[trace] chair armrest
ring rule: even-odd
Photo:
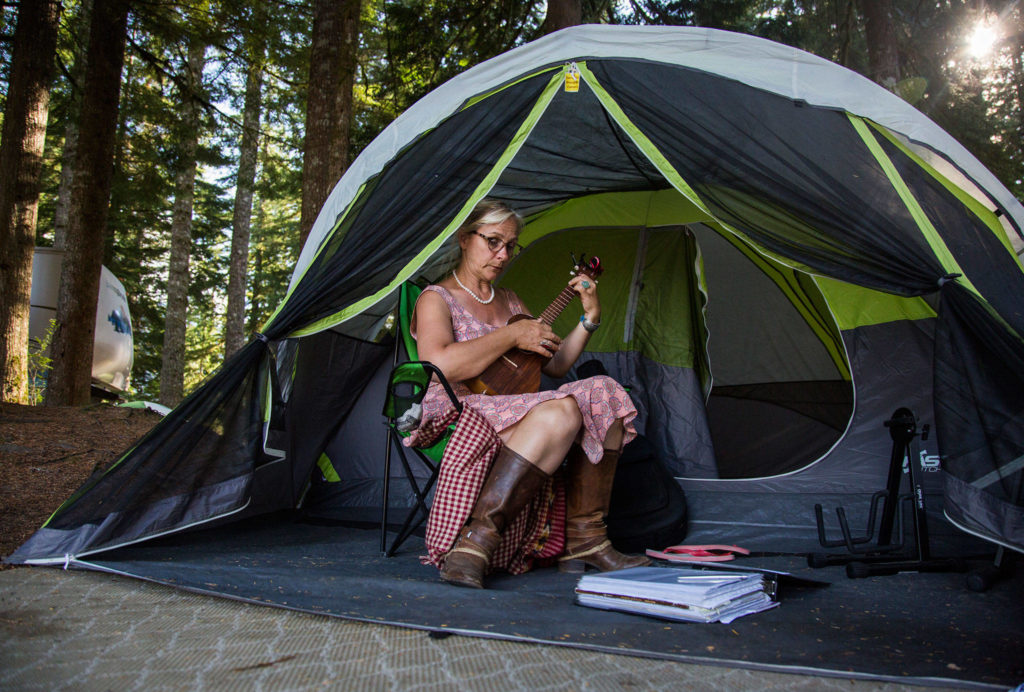
[[[436,376],[442,386],[449,397],[456,410],[461,414],[463,406],[455,394],[450,384],[439,368],[428,361],[410,361],[410,363],[415,363],[420,365],[426,370]]]

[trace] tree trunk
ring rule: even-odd
[[[61,171],[54,213],[54,249],[65,250],[71,191],[79,133],[79,122],[82,88],[85,76],[86,60],[86,52],[80,48],[75,51],[74,58],[75,62],[71,72],[71,106],[68,111],[61,162]],[[88,43],[89,35],[89,18],[91,14],[92,0],[83,0],[81,7],[82,44]]]
[[[103,241],[109,209],[115,131],[119,105],[120,83],[127,32],[128,0],[95,0],[90,25],[90,34],[80,122],[80,136],[71,195],[71,207],[56,318],[57,324],[51,347],[53,366],[47,386],[45,404],[50,405],[83,405],[89,403],[95,325],[102,261]]]
[[[79,135],[78,124],[75,114],[71,113],[65,128],[64,144],[61,159],[61,172],[54,212],[54,248],[60,250],[65,249],[69,216],[71,189],[73,180],[75,160]]]
[[[865,32],[869,59],[870,79],[892,91],[901,79],[899,55],[892,0],[857,0],[865,21]]]
[[[263,248],[258,243],[253,258],[252,289],[252,297],[249,312],[247,317],[250,333],[260,329],[263,309]],[[257,230],[265,232],[266,224],[266,216],[262,204],[257,204],[255,212]]]
[[[167,288],[167,303],[161,365],[159,403],[172,408],[182,400],[184,389],[184,372],[187,317],[192,220],[197,163],[196,154],[198,148],[200,105],[196,97],[199,92],[205,58],[206,45],[200,39],[193,39],[189,48],[182,97],[183,138],[181,142],[171,229],[171,244]]]
[[[582,0],[548,0],[546,16],[540,30],[542,36],[572,26],[582,24]]]
[[[355,73],[361,0],[315,0],[303,160],[301,217],[299,247],[303,246],[321,207],[348,164],[349,148],[349,133],[352,117],[352,91]]]
[[[53,74],[59,7],[57,0],[40,0],[21,4],[13,41],[13,52],[0,147],[0,399],[7,402],[27,403],[28,336],[32,263],[50,87]]]
[[[263,64],[265,48],[256,31],[247,73],[242,135],[234,205],[231,249],[225,327],[225,360],[241,348],[245,341],[244,331],[247,272],[253,197],[257,165],[262,97]]]

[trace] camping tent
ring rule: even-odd
[[[332,516],[366,518],[378,511],[384,439],[379,413],[384,381],[393,356],[395,299],[401,282],[435,280],[444,272],[458,225],[482,196],[505,199],[528,217],[521,241],[529,247],[501,278],[539,311],[561,286],[570,251],[602,256],[603,324],[583,360],[596,359],[632,389],[642,415],[637,422],[686,491],[694,531],[750,544],[814,546],[814,503],[843,504],[853,516],[884,483],[891,445],[883,423],[899,407],[909,407],[931,431],[916,460],[954,525],[992,541],[1024,550],[1021,481],[1024,462],[1024,278],[1019,259],[1024,208],[974,157],[921,113],[867,79],[807,53],[752,37],[706,29],[588,26],[558,32],[477,66],[425,96],[367,146],[329,196],[302,252],[286,297],[260,334],[108,471],[79,490],[11,559],[20,562],[63,562],[154,536],[300,504]]]

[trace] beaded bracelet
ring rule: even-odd
[[[594,332],[600,327],[600,322],[594,323],[588,320],[585,314],[580,316],[580,322],[585,330],[590,333]]]

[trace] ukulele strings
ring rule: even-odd
[[[556,298],[540,316],[540,320],[546,324],[550,325],[571,301],[576,295],[571,286],[567,286]]]

